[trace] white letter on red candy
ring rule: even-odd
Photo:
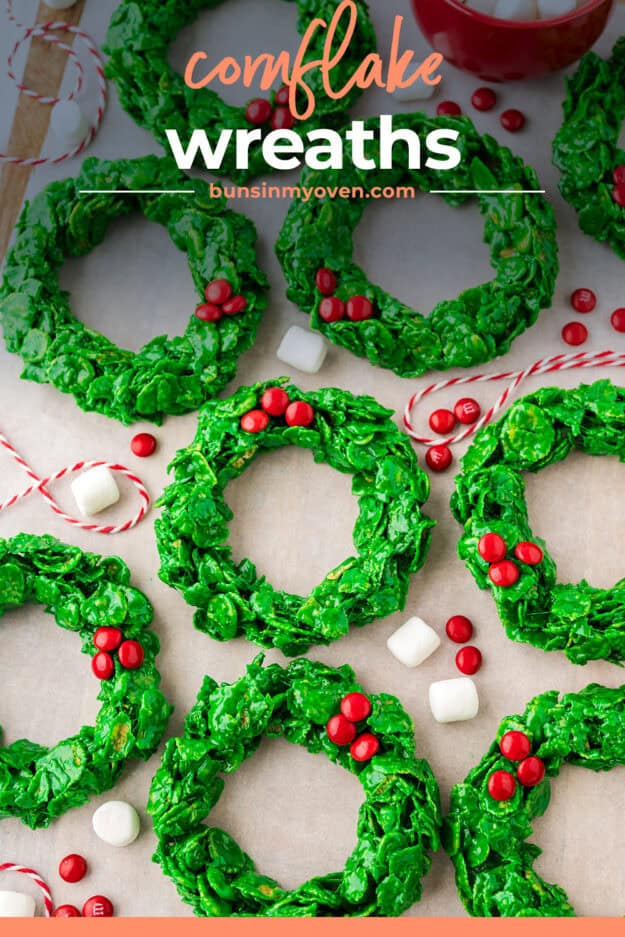
[[[432,713],[436,721],[440,723],[448,723],[469,720],[477,716],[479,709],[479,701],[476,687],[471,677],[462,677],[431,683],[429,690],[429,702]]]
[[[387,641],[387,647],[396,659],[406,666],[412,668],[417,667],[433,653],[437,650],[441,642],[436,632],[419,617],[412,617],[389,637]]]

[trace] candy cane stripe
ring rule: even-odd
[[[10,862],[0,863],[0,872],[5,871],[23,874],[32,879],[42,892],[46,917],[51,917],[54,910],[54,905],[50,888],[38,872],[30,868]]]

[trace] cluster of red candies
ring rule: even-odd
[[[480,404],[474,398],[461,398],[454,406],[453,410],[443,409],[438,409],[432,412],[429,418],[429,425],[432,431],[440,435],[446,435],[452,432],[457,422],[466,425],[471,425],[478,421],[481,414]],[[453,458],[451,451],[446,444],[429,446],[424,459],[431,471],[440,472],[444,471],[451,465]]]
[[[448,619],[445,628],[448,637],[453,643],[466,645],[458,650],[455,659],[456,666],[460,672],[466,675],[474,675],[481,667],[483,659],[480,651],[477,647],[468,644],[473,634],[473,624],[470,619],[463,615],[454,615]]]
[[[247,306],[247,300],[242,294],[233,295],[233,288],[228,280],[222,278],[211,281],[206,287],[204,293],[206,301],[196,307],[195,314],[198,319],[205,322],[218,322],[224,315],[232,316],[243,312]]]
[[[515,794],[517,777],[522,786],[531,788],[537,786],[543,779],[545,775],[545,766],[543,760],[531,754],[531,743],[526,733],[514,730],[505,733],[500,740],[499,747],[502,755],[511,761],[518,762],[516,777],[509,771],[502,769],[496,770],[489,776],[487,784],[489,794],[495,801],[509,801]]]
[[[580,314],[589,314],[595,310],[597,303],[597,297],[593,290],[586,288],[578,288],[571,294],[571,307]],[[564,326],[561,333],[562,339],[571,346],[578,346],[584,343],[589,337],[589,330],[584,324],[578,321],[571,321]],[[617,308],[611,315],[610,321],[614,330],[621,333],[625,332],[625,308]],[[625,166],[619,168],[623,170],[622,194],[623,198],[623,207],[625,207]]]
[[[367,297],[359,295],[352,296],[345,302],[334,295],[337,287],[337,278],[333,271],[327,268],[321,268],[316,273],[315,282],[318,290],[324,298],[319,302],[319,316],[325,323],[331,323],[342,320],[346,317],[351,321],[356,322],[363,321],[372,318],[374,314],[374,306]]]
[[[114,913],[113,903],[107,897],[100,895],[95,895],[87,899],[82,908],[82,913],[76,906],[68,904],[61,905],[54,910],[53,916],[61,918],[82,917],[111,917]],[[81,881],[85,876],[88,870],[87,861],[79,854],[70,854],[61,860],[58,871],[62,880],[68,883],[76,883]]]
[[[113,656],[113,652],[117,651],[118,660],[123,668],[129,670],[136,670],[142,665],[144,658],[144,650],[141,644],[135,640],[124,640],[122,631],[118,628],[110,626],[98,627],[94,634],[93,642],[98,651],[92,659],[91,665],[94,675],[101,680],[108,680],[114,675],[115,667]]]
[[[267,389],[263,394],[260,401],[261,409],[253,409],[244,414],[240,420],[241,429],[246,432],[255,434],[264,431],[269,424],[270,417],[284,417],[286,424],[290,426],[308,427],[313,423],[315,414],[311,405],[304,401],[291,401],[288,395],[284,389],[276,386]]]
[[[295,124],[295,118],[289,108],[289,97],[290,93],[288,85],[283,85],[275,95],[275,106],[266,98],[257,98],[250,101],[247,106],[245,112],[246,120],[254,126],[262,126],[269,123],[273,130],[291,130]]]
[[[507,547],[505,540],[498,533],[490,532],[483,535],[478,542],[478,552],[481,558],[490,564],[488,574],[493,584],[500,587],[511,587],[517,582],[520,576],[519,566],[512,560],[506,559]],[[518,561],[530,566],[535,566],[541,563],[544,555],[542,550],[537,544],[526,541],[517,544],[514,549],[514,555]]]
[[[370,715],[372,708],[370,700],[363,693],[353,692],[344,696],[340,703],[340,713],[330,718],[326,727],[327,734],[330,740],[339,747],[350,746],[350,754],[355,761],[362,762],[368,762],[378,751],[380,746],[378,738],[371,732],[359,732],[358,724],[364,722]]]
[[[471,103],[476,110],[486,112],[493,110],[497,104],[497,96],[494,90],[488,87],[480,87],[472,94]],[[506,130],[513,133],[522,130],[526,122],[524,114],[519,109],[507,109],[500,114],[500,125]],[[438,116],[459,116],[463,113],[461,107],[454,101],[446,100],[439,103],[436,112]]]

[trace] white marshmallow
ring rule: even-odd
[[[418,666],[437,650],[441,643],[440,639],[437,633],[419,617],[412,617],[391,635],[387,641],[387,647],[396,659],[407,667],[413,668]]]
[[[119,489],[112,474],[106,466],[98,466],[82,473],[71,483],[71,489],[81,514],[85,516],[94,515],[115,504],[120,500],[120,494]]]
[[[430,685],[429,692],[429,702],[432,713],[436,721],[440,723],[448,723],[469,720],[477,716],[479,709],[479,700],[476,686],[471,678],[467,676],[435,682]]]
[[[466,6],[470,7],[472,9],[485,15],[491,16],[494,14],[495,0],[467,0]]]
[[[415,83],[408,87],[395,89],[392,93],[392,97],[398,101],[407,102],[421,100],[429,100],[441,86],[440,82],[435,85],[428,84],[419,78]]]
[[[89,124],[75,100],[65,100],[57,102],[52,109],[50,120],[50,128],[58,140],[71,146],[80,144],[86,137],[89,131]]]
[[[97,836],[103,841],[112,846],[121,847],[128,846],[136,840],[140,832],[140,819],[136,809],[126,802],[120,801],[111,801],[103,804],[95,811],[92,821],[93,828]]]
[[[537,16],[536,0],[496,0],[495,9],[493,15],[497,18],[512,20],[527,21],[535,20]]]
[[[316,374],[320,369],[328,352],[328,346],[322,335],[297,326],[292,326],[285,334],[276,353],[279,360],[293,368],[309,374]]]
[[[67,9],[74,5],[78,0],[44,0],[46,6],[51,9],[60,10]]]
[[[11,891],[0,891],[0,918],[34,917],[36,908],[35,900],[29,895]]]
[[[543,19],[547,19],[559,17],[567,14],[577,9],[577,5],[576,0],[537,0],[539,17]]]

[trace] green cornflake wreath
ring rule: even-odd
[[[614,199],[615,186],[622,188],[622,200],[625,200],[625,151],[617,145],[625,115],[625,38],[621,38],[615,45],[610,59],[605,60],[591,51],[582,58],[575,74],[567,80],[567,94],[563,105],[564,121],[553,142],[553,163],[561,171],[560,191],[564,199],[576,209],[582,231],[599,241],[607,241],[614,252],[625,260],[625,201],[620,204]]]
[[[444,128],[458,129],[461,161],[456,170],[408,169],[407,146],[393,154],[393,170],[359,170],[349,162],[340,172],[306,170],[302,177],[302,188],[345,186],[364,191],[364,198],[317,198],[296,200],[289,210],[275,248],[287,281],[287,296],[309,316],[312,326],[338,345],[404,377],[415,377],[427,371],[475,365],[508,352],[513,339],[536,321],[540,310],[551,305],[558,269],[558,253],[555,218],[550,203],[541,195],[478,195],[480,211],[485,217],[484,238],[490,248],[491,262],[497,273],[494,280],[438,304],[427,318],[369,281],[365,272],[353,262],[353,232],[360,221],[375,186],[411,186],[418,190],[539,189],[536,172],[490,136],[481,136],[467,117],[431,118],[418,114],[394,115],[393,128],[412,130],[423,139],[432,131]],[[373,305],[373,317],[362,321],[323,322],[318,309],[324,297],[316,287],[315,276],[319,268],[333,271],[338,283],[335,295],[345,303],[353,296],[365,296]],[[473,197],[453,192],[442,196],[449,205],[460,206]],[[379,143],[366,145],[366,156],[379,162]],[[365,123],[379,138],[379,118],[375,117]]]
[[[0,294],[0,320],[8,350],[21,355],[25,363],[22,378],[50,384],[73,396],[82,409],[101,413],[127,424],[141,419],[160,423],[164,415],[191,412],[222,389],[235,373],[238,356],[252,345],[266,300],[267,280],[256,263],[254,224],[246,217],[227,209],[224,200],[211,198],[209,185],[180,173],[171,161],[150,156],[139,159],[115,161],[86,160],[78,177],[48,184],[25,208],[18,223],[16,241],[7,258]],[[67,256],[82,256],[104,240],[110,221],[137,211],[165,227],[177,248],[186,253],[192,278],[203,301],[205,287],[212,279],[225,278],[248,302],[244,312],[224,317],[216,323],[201,321],[193,313],[182,337],[157,336],[136,353],[118,348],[113,342],[79,322],[71,311],[68,294],[59,288],[58,272]],[[80,195],[81,190],[109,190],[113,189],[138,190],[152,189],[183,190],[177,195]]]
[[[108,31],[104,49],[109,56],[105,74],[115,82],[121,105],[135,122],[152,133],[165,147],[169,147],[165,130],[176,130],[185,147],[193,130],[204,130],[214,152],[223,130],[256,129],[246,118],[246,108],[228,104],[211,87],[195,90],[186,86],[183,77],[175,72],[169,62],[169,47],[182,29],[193,22],[202,10],[217,8],[224,0],[123,0],[114,13]],[[362,92],[356,87],[340,100],[330,99],[324,91],[322,71],[315,69],[306,74],[306,82],[315,96],[316,104],[314,113],[309,119],[296,122],[293,129],[302,136],[315,129],[338,127],[344,122],[343,113],[352,106]],[[345,55],[331,73],[333,87],[338,89],[344,86],[367,55],[376,51],[376,37],[365,0],[355,0],[358,16],[357,29]],[[237,169],[235,137],[233,133],[219,171],[240,183],[272,170],[263,159],[261,142],[250,145],[248,169]],[[330,22],[341,0],[296,0],[298,15],[298,30],[302,37],[314,18]],[[321,60],[325,41],[325,31],[317,29],[302,63]],[[337,45],[345,38],[345,19],[337,32]],[[276,103],[276,91],[268,96],[273,108]]]
[[[529,703],[523,716],[510,716],[504,719],[487,753],[462,783],[452,788],[449,814],[444,821],[443,843],[455,866],[457,887],[465,907],[472,916],[494,917],[571,916],[575,914],[563,889],[542,879],[532,867],[542,849],[526,840],[532,835],[531,821],[545,813],[549,804],[551,789],[549,777],[557,777],[563,764],[569,764],[603,772],[625,763],[623,721],[625,717],[625,688],[610,689],[594,684],[577,693],[570,693],[558,698],[558,691],[544,692]],[[512,800],[497,802],[488,793],[487,783],[492,772],[502,769],[513,773],[516,766],[501,754],[498,741],[509,730],[523,731],[531,740],[533,753],[545,762],[546,778],[535,787],[524,787],[518,783]]]
[[[566,458],[574,448],[591,455],[613,455],[625,462],[625,391],[604,380],[570,390],[546,387],[517,401],[499,422],[482,428],[462,460],[462,473],[456,477],[451,503],[452,514],[465,527],[457,550],[481,588],[491,588],[501,621],[509,637],[549,651],[562,650],[573,663],[582,664],[597,658],[619,663],[625,661],[625,578],[609,589],[594,588],[583,580],[576,585],[556,583],[557,569],[543,542],[533,536],[529,523],[522,472],[534,472]],[[519,562],[520,578],[508,588],[494,586],[488,575],[489,565],[477,552],[479,538],[490,531],[504,538],[511,560],[516,543],[537,542],[544,551],[543,561],[533,567]]]
[[[289,211],[275,248],[287,281],[287,297],[311,317],[311,325],[333,342],[403,377],[415,377],[429,370],[472,366],[508,352],[512,340],[535,322],[541,309],[551,305],[558,269],[554,211],[542,195],[479,195],[480,212],[485,216],[484,238],[489,247],[496,278],[485,285],[463,291],[456,299],[441,301],[427,318],[370,282],[365,272],[353,262],[353,235],[375,188],[410,186],[418,190],[458,190],[442,196],[451,206],[463,206],[471,197],[459,190],[539,189],[536,172],[489,136],[481,136],[466,117],[429,118],[420,113],[394,116],[393,128],[415,131],[423,139],[435,129],[452,128],[459,131],[460,166],[452,171],[407,168],[408,147],[395,152],[393,170],[359,170],[350,163],[339,172],[305,170],[301,187],[349,187],[366,192],[364,199],[318,198],[295,200]],[[341,320],[328,323],[322,319],[318,310],[323,297],[315,283],[318,269],[332,270],[338,282],[335,295],[345,303],[353,296],[364,296],[373,304],[373,317],[362,321]],[[379,162],[378,142],[366,145],[366,156]],[[379,117],[365,122],[379,140]]]
[[[427,761],[416,757],[413,723],[396,698],[387,694],[369,695],[373,710],[366,721],[380,741],[380,750],[368,763],[360,763],[328,739],[326,724],[347,692],[360,690],[348,665],[337,669],[301,658],[283,668],[275,663],[264,668],[261,654],[235,683],[219,685],[206,676],[196,703],[186,718],[183,737],[168,740],[162,762],[152,783],[148,804],[159,846],[153,858],[174,882],[182,899],[200,916],[241,916],[294,917],[399,915],[421,898],[421,881],[431,865],[430,852],[438,849],[441,820],[438,785]],[[218,801],[224,788],[223,774],[232,774],[258,747],[263,737],[281,737],[316,754],[322,752],[333,762],[358,776],[366,797],[360,809],[357,828],[358,843],[342,871],[313,878],[291,892],[284,890],[272,879],[256,872],[252,860],[227,833],[203,822]]]
[[[30,603],[42,604],[60,627],[75,632],[81,638],[83,654],[93,657],[96,652],[92,638],[100,626],[113,626],[123,630],[124,638],[140,641],[146,657],[138,670],[123,669],[117,660],[113,678],[102,681],[98,696],[101,706],[94,726],[84,726],[74,735],[49,748],[24,739],[0,748],[0,818],[16,817],[32,828],[46,827],[55,818],[113,787],[129,759],[147,760],[158,746],[172,710],[159,688],[160,676],[154,664],[160,641],[149,628],[154,613],[146,595],[129,585],[130,571],[124,562],[115,556],[102,557],[62,543],[52,537],[21,534],[10,540],[0,540],[0,615]],[[88,666],[85,679],[94,679]]]
[[[175,478],[158,503],[166,509],[154,524],[161,561],[160,579],[179,590],[187,602],[196,608],[195,627],[224,642],[241,634],[264,647],[279,647],[287,656],[302,653],[314,644],[326,645],[346,634],[350,626],[361,626],[399,610],[405,602],[410,574],[423,566],[434,522],[420,511],[429,494],[429,480],[419,466],[409,441],[390,419],[391,412],[366,395],[357,397],[341,389],[326,389],[305,393],[281,379],[240,388],[231,398],[209,402],[200,412],[196,438],[189,447],[178,452],[172,464]],[[259,575],[249,558],[235,564],[227,539],[232,513],[223,496],[228,482],[240,475],[258,455],[289,445],[310,449],[315,462],[325,462],[337,471],[353,474],[352,491],[359,501],[359,515],[352,535],[357,552],[334,569],[305,597],[278,590]],[[240,417],[257,408],[264,390],[283,386],[292,401],[305,401],[314,409],[314,422],[309,426],[287,426],[282,418],[272,419],[265,430],[255,435],[241,429]]]

